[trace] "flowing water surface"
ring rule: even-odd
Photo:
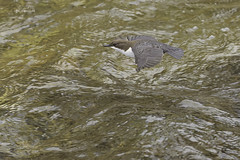
[[[53,160],[66,159],[93,159],[106,160],[151,159],[156,160],[166,159],[170,160],[185,159],[213,160],[217,159],[240,160],[240,0],[125,0],[121,1],[73,0],[0,0],[0,159],[8,160],[23,159],[49,159]],[[123,34],[144,35],[153,36],[161,42],[184,49],[185,55],[180,61],[166,54],[160,65],[136,73],[134,60],[111,49],[102,47],[103,43],[108,43],[116,37]]]

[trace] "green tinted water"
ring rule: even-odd
[[[240,159],[240,39],[240,10],[240,4],[239,0],[205,1],[189,1],[185,0],[157,1],[131,0],[119,1],[62,1],[58,0],[50,1],[8,1],[0,0],[0,127],[0,159],[126,159]],[[184,49],[185,55],[182,60],[177,60],[165,54],[162,63],[153,68],[145,69],[138,73],[135,70],[134,60],[124,56],[113,50],[101,46],[122,34],[142,34],[152,36],[164,43]]]

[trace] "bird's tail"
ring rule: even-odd
[[[183,57],[184,53],[184,52],[181,48],[173,47],[169,45],[162,43],[160,43],[161,47],[163,50],[163,52],[168,54],[177,59],[181,59]]]

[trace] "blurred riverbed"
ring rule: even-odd
[[[141,0],[106,1],[88,0],[43,0],[0,0],[0,159],[8,160],[21,159],[49,159],[53,160],[66,159],[97,159],[101,160],[153,159],[190,159],[209,160],[222,159],[236,160],[240,159],[240,10],[240,0],[155,0],[151,1]],[[145,69],[138,73],[135,70],[134,60],[111,49],[102,47],[103,43],[108,43],[121,34],[128,34],[149,35],[164,43],[181,48],[185,51],[184,57],[179,61],[165,54],[162,62],[153,68]]]

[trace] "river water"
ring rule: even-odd
[[[21,159],[48,159],[55,160],[64,159],[68,160],[77,159],[121,160],[134,159],[158,160],[165,159],[169,160],[180,159],[212,160],[219,159],[236,160],[240,159],[240,9],[240,0],[133,0],[113,1],[81,0],[77,1],[69,0],[8,0],[0,0],[0,159],[8,160]],[[111,49],[102,47],[103,43],[108,43],[116,37],[123,34],[144,35],[153,36],[161,42],[183,49],[185,55],[180,61],[166,54],[162,62],[155,67],[136,72],[134,60]]]

